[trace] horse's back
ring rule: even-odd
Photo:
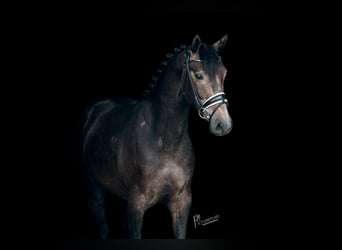
[[[86,113],[86,115],[83,127],[83,133],[85,137],[87,133],[98,119],[103,116],[107,113],[109,112],[113,113],[117,113],[117,115],[120,115],[120,111],[122,111],[131,106],[137,103],[137,101],[132,99],[104,99],[106,100],[99,101],[95,103],[91,106],[90,107]]]

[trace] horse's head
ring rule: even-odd
[[[219,40],[211,45],[202,42],[197,34],[193,39],[191,46],[185,49],[185,61],[186,73],[190,83],[193,94],[193,102],[197,109],[200,117],[208,121],[209,123],[211,133],[217,136],[223,136],[230,132],[232,126],[232,122],[227,106],[228,102],[224,92],[224,82],[227,70],[225,66],[224,66],[218,53],[225,45],[227,41],[227,35],[224,36]]]

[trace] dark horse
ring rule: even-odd
[[[95,220],[94,227],[97,238],[105,238],[109,235],[105,217],[105,193],[108,191],[127,201],[127,222],[129,237],[137,239],[141,238],[141,231],[145,211],[158,203],[162,203],[166,205],[171,213],[174,237],[178,239],[186,238],[186,231],[189,212],[192,200],[191,187],[195,159],[194,152],[188,132],[189,111],[192,106],[197,109],[200,117],[208,121],[210,132],[217,136],[224,136],[232,129],[232,121],[228,113],[227,100],[223,89],[227,70],[223,64],[218,53],[225,45],[227,40],[227,34],[213,44],[203,43],[197,34],[193,39],[190,46],[181,46],[175,49],[175,53],[168,54],[168,61],[160,72],[150,93],[140,100],[123,99],[119,100],[106,100],[96,103],[89,109],[84,126],[84,134],[83,151],[85,160],[90,213]]]

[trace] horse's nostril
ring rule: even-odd
[[[218,136],[222,136],[225,135],[230,132],[231,128],[230,123],[222,122],[218,122],[213,128],[212,133],[213,133]]]
[[[223,132],[224,131],[224,127],[220,121],[217,125],[216,130],[218,132]]]

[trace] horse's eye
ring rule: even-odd
[[[195,74],[196,79],[201,80],[203,79],[203,76],[200,74]]]

